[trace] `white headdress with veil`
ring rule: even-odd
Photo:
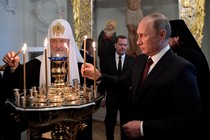
[[[66,20],[62,19],[55,19],[50,25],[48,29],[48,33],[47,40],[48,41],[47,48],[47,57],[51,57],[50,44],[50,39],[54,38],[58,38],[69,39],[69,45],[68,43],[69,48],[69,52],[70,60],[68,65],[70,65],[70,74],[66,74],[69,75],[70,75],[70,84],[73,85],[73,79],[78,79],[80,83],[80,79],[79,74],[80,70],[78,70],[78,62],[84,63],[82,62],[84,61],[79,51],[74,38],[72,30],[69,23]],[[41,86],[44,84],[46,84],[45,71],[45,51],[42,56],[37,57],[41,62],[40,73],[40,77],[39,86]],[[47,59],[47,66],[48,82],[49,86],[48,84],[49,87],[51,83],[50,61],[51,60]],[[54,28],[58,25],[62,25],[60,27],[64,28],[59,30],[62,30],[62,33],[57,32],[56,34],[55,31],[53,28]],[[69,78],[68,76],[67,78]]]

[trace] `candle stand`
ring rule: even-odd
[[[14,89],[15,100],[7,100],[6,103],[15,109],[20,116],[27,121],[29,128],[31,136],[35,139],[40,139],[43,133],[51,131],[51,138],[55,140],[75,140],[77,136],[77,132],[86,128],[87,124],[81,122],[87,119],[93,113],[99,110],[101,106],[101,101],[104,97],[98,93],[94,96],[94,89],[80,86],[77,79],[75,79],[72,87],[69,83],[65,83],[66,73],[67,75],[66,61],[66,57],[59,57],[57,58],[50,58],[52,65],[51,71],[53,79],[55,77],[55,82],[51,84],[48,88],[48,92],[46,92],[46,84],[41,87],[33,87],[28,90],[27,96],[23,96],[23,94],[19,93],[20,89]]]

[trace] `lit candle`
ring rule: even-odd
[[[86,42],[87,36],[85,34],[84,39],[84,66],[86,63]]]
[[[23,48],[23,47],[12,57],[14,58],[22,52]],[[0,68],[0,72],[2,70],[3,72],[6,67],[7,65],[7,62],[5,65]]]
[[[67,50],[67,58],[68,56],[67,61],[68,75],[68,84],[70,84],[70,61],[69,48],[67,44],[65,42],[64,44]]]
[[[22,52],[23,48],[21,48],[14,56],[13,58],[20,54]]]
[[[93,47],[93,51],[94,65],[94,90],[96,90],[96,50],[95,43],[94,41],[92,45]]]
[[[22,50],[23,50],[23,79],[24,83],[23,88],[24,97],[26,98],[26,51],[27,45],[24,43]]]
[[[86,67],[86,42],[87,36],[85,34],[84,39],[84,67]],[[86,85],[86,76],[84,74],[84,85]],[[86,92],[85,90],[84,92]]]
[[[48,56],[47,51],[47,45],[48,41],[47,43],[47,38],[45,38],[44,43],[44,49],[45,53],[44,51],[45,55],[45,73],[46,87],[46,95],[48,98],[48,77],[47,68],[48,70],[47,63],[47,54]]]

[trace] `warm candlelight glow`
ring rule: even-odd
[[[96,49],[95,45],[96,45],[94,41],[93,41],[92,45],[93,47],[93,51],[94,65],[94,90],[96,90]]]
[[[46,37],[45,39],[44,44],[44,49],[45,53],[44,51],[45,57],[45,73],[46,87],[46,95],[48,98],[48,77],[47,68],[48,70],[47,63],[47,54],[48,56],[47,51],[47,46],[48,42]]]
[[[23,53],[27,52],[26,51],[27,46],[25,42],[22,48]]]
[[[26,51],[27,45],[24,43],[22,50],[23,52],[23,90],[24,96],[26,99]]]
[[[44,43],[44,47],[47,47],[48,42],[47,39],[48,38],[45,38]]]
[[[65,43],[64,44],[65,48],[66,46],[67,51],[67,55],[68,59],[67,57],[67,61],[68,75],[68,84],[70,84],[70,62],[69,49],[68,45]]]

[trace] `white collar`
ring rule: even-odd
[[[170,48],[169,44],[168,46],[164,47],[161,51],[156,54],[152,56],[151,57],[154,63],[153,62],[154,66],[161,58]]]

